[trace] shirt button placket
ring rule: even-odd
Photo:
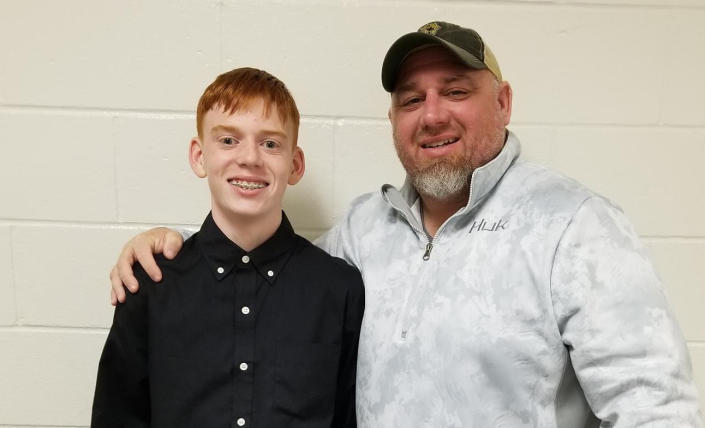
[[[257,272],[254,265],[255,261],[246,254],[241,256],[236,278],[238,284],[235,288],[235,304],[236,318],[235,322],[236,342],[234,361],[236,369],[235,390],[233,405],[233,410],[236,417],[232,423],[233,427],[245,427],[253,424],[251,411],[253,407],[253,377],[255,368],[254,364],[254,342],[255,310],[257,306]]]

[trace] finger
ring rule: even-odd
[[[117,306],[118,301],[114,291],[111,286],[110,291],[110,301],[112,306]]]
[[[111,287],[111,302],[115,305],[119,302],[125,302],[125,290],[122,279],[120,278],[118,266],[117,265],[112,268],[110,275]],[[112,296],[115,296],[116,299],[113,303]]]
[[[181,249],[183,242],[183,237],[178,233],[172,230],[168,230],[168,231],[164,238],[164,248],[163,255],[168,259],[173,259]]]
[[[157,282],[161,281],[161,271],[158,266],[155,260],[150,248],[147,248],[146,251],[140,250],[135,253],[137,260],[141,265],[144,270],[150,277],[153,281]],[[134,277],[132,276],[132,272],[130,269],[130,274],[134,280]]]
[[[133,293],[138,290],[139,285],[133,273],[132,266],[134,259],[131,249],[125,248],[118,259],[116,266],[117,272],[117,279],[112,282],[113,288],[119,300],[120,300],[121,293],[124,293],[123,284]]]

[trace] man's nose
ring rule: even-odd
[[[449,120],[449,113],[443,102],[443,99],[437,94],[433,93],[426,96],[423,107],[423,114],[422,118],[424,126],[432,128],[445,125]]]

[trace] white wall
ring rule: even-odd
[[[705,156],[705,0],[462,1],[320,0],[263,1],[197,0],[107,1],[85,0],[0,0],[0,141],[5,161],[0,169],[0,426],[87,426],[97,363],[113,311],[108,302],[108,271],[126,238],[154,224],[199,224],[208,209],[207,187],[192,174],[186,162],[187,141],[195,131],[193,110],[204,87],[220,72],[243,65],[262,67],[284,80],[297,98],[303,117],[300,144],[307,152],[308,175],[287,196],[287,211],[298,230],[311,237],[330,227],[352,197],[386,182],[401,183],[403,175],[392,148],[386,116],[388,97],[380,85],[380,64],[387,47],[399,36],[433,20],[448,20],[479,29],[493,49],[516,93],[512,128],[523,140],[525,157],[551,165],[620,203],[650,247],[688,341],[700,390],[705,392],[705,170],[701,167]]]

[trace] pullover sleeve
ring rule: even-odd
[[[360,237],[364,235],[369,230],[371,222],[375,221],[380,211],[370,210],[367,205],[373,203],[374,194],[369,193],[360,196],[353,201],[351,203],[343,218],[339,221],[327,232],[315,240],[314,244],[328,253],[336,257],[344,259],[351,265],[356,267],[364,273],[364,268],[361,263],[359,253],[363,251],[364,243],[359,242]]]
[[[683,336],[667,303],[661,283],[634,229],[620,210],[603,198],[595,196],[584,201],[565,230],[556,250],[551,278],[551,290],[555,314],[563,341],[569,351],[574,369],[589,404],[603,427],[623,428],[630,427],[702,427],[697,392],[692,378],[691,365]]]
[[[144,285],[137,294],[127,293],[127,300],[116,307],[112,326],[109,333],[100,359],[92,412],[91,427],[148,427],[150,423],[150,409],[147,346],[148,329],[147,322],[147,274],[140,275],[139,279]]]
[[[335,225],[331,229],[315,240],[314,244],[323,250],[332,255],[343,259],[353,266],[361,268],[354,251],[352,243],[354,238],[349,235],[350,228],[349,224],[349,220],[347,217]]]

